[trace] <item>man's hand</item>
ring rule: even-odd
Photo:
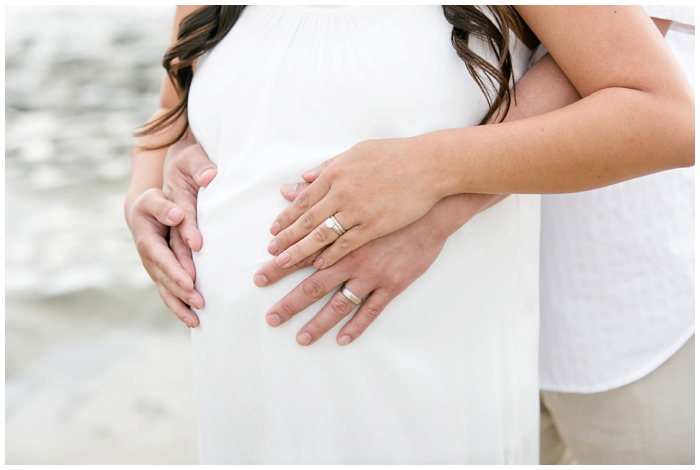
[[[297,340],[302,346],[310,345],[348,316],[359,306],[354,303],[361,299],[360,307],[338,333],[337,342],[343,346],[357,339],[384,310],[388,304],[426,271],[433,263],[441,251],[448,236],[482,210],[502,200],[505,196],[499,195],[463,194],[443,199],[424,217],[400,230],[383,237],[372,240],[353,251],[328,268],[317,271],[302,282],[267,312],[266,321],[271,327],[279,326],[335,289],[342,287],[297,334]],[[290,267],[281,267],[272,259],[255,273],[254,282],[259,288],[272,284],[293,272],[312,264],[320,251]],[[282,195],[291,202],[308,186],[310,182],[282,186]],[[350,294],[345,296],[342,289],[348,289]],[[307,180],[314,178],[304,175]]]

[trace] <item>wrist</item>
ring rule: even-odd
[[[431,225],[436,236],[446,239],[470,221],[475,215],[488,208],[505,198],[505,195],[473,194],[457,194],[440,200],[426,216],[426,224]]]
[[[467,149],[462,149],[461,154],[456,155],[460,158],[455,159],[455,140],[452,132],[457,129],[434,131],[414,137],[411,143],[415,148],[420,149],[417,153],[420,159],[420,163],[426,168],[426,172],[437,195],[440,200],[456,194],[468,192],[459,186],[462,180],[461,175],[464,167],[462,157],[466,155]]]

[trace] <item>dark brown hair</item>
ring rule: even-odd
[[[486,123],[496,112],[501,104],[505,102],[505,110],[509,109],[512,99],[510,87],[514,82],[513,65],[509,47],[512,32],[524,39],[532,34],[512,6],[488,6],[493,20],[478,6],[443,6],[443,12],[448,22],[453,26],[451,41],[460,58],[464,61],[469,72],[486,97],[490,107],[481,124]],[[196,61],[201,55],[210,50],[222,40],[235,24],[245,6],[241,5],[205,6],[184,18],[180,24],[176,42],[166,51],[162,63],[179,97],[178,103],[164,114],[148,123],[137,132],[138,136],[153,134],[173,124],[182,116],[186,116],[187,101]],[[471,38],[483,40],[498,60],[498,65],[494,66],[470,47]],[[160,147],[165,147],[179,140],[187,130],[186,123],[175,138]],[[500,117],[501,121],[505,116],[505,112]]]

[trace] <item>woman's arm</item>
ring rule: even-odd
[[[526,119],[493,125],[439,131],[407,139],[364,141],[336,158],[321,172],[311,172],[318,179],[273,222],[271,232],[275,237],[278,266],[288,267],[329,245],[314,264],[319,268],[327,267],[368,241],[398,230],[422,216],[438,201],[450,195],[462,193],[537,193],[570,192],[592,189],[663,170],[694,164],[694,100],[685,78],[665,42],[641,7],[586,6],[582,7],[521,6],[519,11],[573,84],[582,99],[566,107]],[[322,224],[332,214],[348,232],[338,238]]]
[[[459,194],[442,199],[422,218],[398,231],[371,241],[344,257],[327,269],[317,270],[272,307],[266,314],[266,320],[273,328],[280,325],[342,285],[364,300],[352,317],[340,330],[336,339],[341,346],[356,340],[383,311],[389,303],[426,271],[435,261],[448,237],[478,213],[503,199],[506,195],[478,194]],[[517,105],[509,110],[505,121],[521,119],[528,116],[549,111],[569,104],[579,99],[579,95],[550,56],[546,55],[526,73],[516,86]],[[297,341],[303,345],[312,344],[356,309],[356,305],[338,291],[297,333]],[[255,283],[262,288],[311,263],[312,259],[307,259],[304,263],[281,269],[274,260],[263,266],[254,276]],[[290,185],[283,195],[292,202],[308,183]]]
[[[571,192],[592,189],[667,169],[694,165],[694,99],[681,70],[657,29],[641,7],[543,7],[523,6],[517,8],[584,99],[570,106],[526,120],[479,128],[443,131],[423,136],[425,144],[434,151],[438,170],[446,167],[459,168],[456,172],[437,171],[445,193],[469,189],[476,192],[545,193]]]
[[[183,300],[192,305],[199,306],[204,305],[200,294],[194,290],[194,266],[182,266],[167,243],[168,228],[182,223],[187,215],[181,208],[169,201],[163,191],[163,164],[169,147],[149,150],[173,139],[178,133],[180,121],[156,134],[139,137],[136,141],[132,155],[132,169],[130,186],[125,199],[124,208],[125,217],[143,264],[150,276],[156,284],[164,303],[188,326],[193,327],[198,324],[197,316],[191,311]],[[160,107],[150,119],[153,120],[165,113],[177,103],[177,93],[166,76],[161,87]],[[183,18],[199,7],[195,6],[177,6],[173,29],[172,42],[177,36],[178,26]],[[184,248],[177,238],[174,240],[175,252],[182,253]]]

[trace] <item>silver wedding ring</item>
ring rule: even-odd
[[[356,305],[358,305],[362,302],[361,298],[357,296],[344,286],[343,285],[341,292],[345,297]]]
[[[333,230],[338,236],[342,236],[346,231],[335,218],[334,216],[329,216],[325,221],[325,226]]]

